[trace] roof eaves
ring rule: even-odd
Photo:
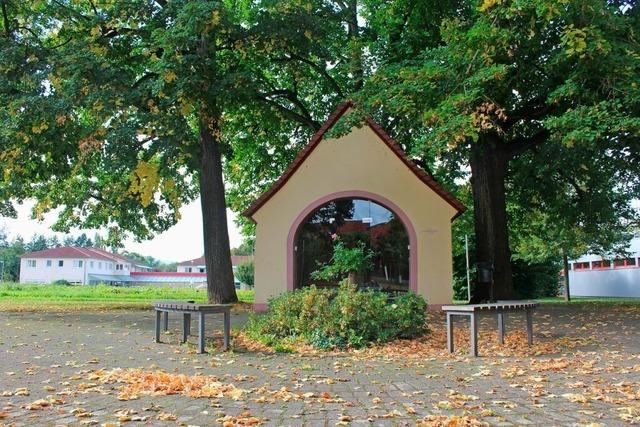
[[[253,220],[253,215],[274,195],[282,188],[322,139],[324,135],[354,104],[351,99],[339,105],[291,163],[281,176],[241,214],[246,217]],[[411,171],[424,183],[428,186],[457,211],[451,220],[455,220],[459,216],[466,211],[466,207],[454,196],[445,189],[428,173],[407,157],[406,153],[392,137],[368,115],[365,120],[367,124]]]
[[[349,108],[353,107],[353,102],[349,100],[340,104],[324,123],[320,129],[316,132],[294,159],[282,175],[267,190],[242,213],[243,216],[253,220],[252,215],[277,192],[291,177],[322,139],[324,135],[345,113]]]

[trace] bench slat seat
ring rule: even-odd
[[[202,304],[189,301],[162,300],[154,302],[154,308],[156,312],[155,341],[160,343],[160,332],[161,314],[164,313],[163,331],[168,331],[168,312],[183,313],[183,334],[182,341],[186,342],[187,338],[190,334],[191,314],[197,314],[199,319],[199,329],[198,352],[205,353],[205,315],[219,313],[224,315],[223,330],[225,351],[229,348],[230,340],[230,310],[233,305],[227,304]]]
[[[477,338],[478,324],[477,315],[484,313],[497,314],[497,319],[499,340],[502,345],[504,342],[504,314],[511,312],[524,312],[526,317],[526,321],[528,341],[528,345],[531,346],[533,342],[532,312],[536,309],[539,303],[533,300],[518,300],[514,301],[500,301],[493,303],[477,304],[455,305],[449,305],[441,306],[446,315],[447,331],[447,346],[450,353],[454,352],[453,324],[452,316],[465,316],[469,317],[470,323],[470,351],[473,356],[478,357],[478,352]]]

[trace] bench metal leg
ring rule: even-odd
[[[163,331],[168,331],[168,311],[166,311],[164,312],[163,325]]]
[[[453,328],[452,317],[450,313],[446,313],[447,333],[447,346],[449,353],[453,353],[454,351],[453,330]]]
[[[160,326],[161,316],[162,312],[157,310],[156,309],[155,329],[155,340],[156,344],[161,342],[160,337]]]
[[[230,312],[225,310],[224,315],[223,336],[224,336],[223,343],[223,351],[227,351],[229,349],[230,341]]]
[[[187,340],[190,334],[191,314],[189,313],[183,313],[183,332],[182,341],[184,344]]]
[[[477,332],[478,327],[477,320],[475,313],[470,313],[470,351],[472,356],[477,357],[478,355]]]
[[[526,310],[526,321],[528,344],[530,346],[532,346],[533,342],[533,334],[532,315],[532,311],[530,310]]]
[[[505,330],[504,319],[504,314],[502,313],[498,313],[497,316],[498,328],[499,342],[500,344],[504,344],[504,334]]]
[[[205,353],[205,315],[202,311],[199,314],[199,332],[198,353],[201,353],[199,354]]]

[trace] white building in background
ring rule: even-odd
[[[67,246],[27,253],[21,255],[20,272],[20,283],[52,283],[58,280],[65,280],[71,283],[83,284],[126,281],[132,272],[144,272],[151,271],[151,268],[117,254],[108,252],[98,248]]]
[[[635,237],[631,242],[628,257],[619,259],[607,259],[597,255],[585,255],[576,260],[570,262],[569,280],[571,295],[576,296],[605,297],[640,297],[640,237]]]
[[[206,268],[204,256],[194,259],[181,262],[177,263],[177,272],[182,273],[206,273]],[[231,258],[232,266],[234,273],[238,265],[248,262],[253,261],[253,255],[232,255]]]
[[[20,283],[39,283],[46,284],[61,280],[76,284],[148,285],[155,286],[186,287],[206,287],[207,278],[204,257],[179,263],[176,272],[166,272],[152,271],[152,268],[117,254],[94,248],[90,248],[66,246],[28,253],[21,256],[20,275]],[[253,256],[232,256],[232,263],[234,271],[238,265],[252,260]],[[240,287],[241,283],[235,278],[235,287]]]

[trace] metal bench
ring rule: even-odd
[[[223,330],[224,341],[223,348],[224,351],[228,350],[230,343],[230,313],[231,305],[219,304],[199,304],[192,301],[155,301],[154,306],[156,312],[155,327],[155,342],[161,343],[160,332],[161,314],[164,313],[163,323],[162,327],[164,331],[168,331],[168,312],[183,313],[183,326],[182,343],[186,342],[190,334],[191,318],[191,314],[197,314],[199,321],[199,330],[198,353],[205,353],[205,315],[208,314],[222,313],[224,315]]]
[[[524,312],[526,319],[526,325],[529,347],[533,342],[533,336],[532,313],[539,304],[537,301],[499,301],[495,303],[478,304],[458,305],[446,305],[441,308],[446,313],[447,331],[447,345],[450,353],[454,352],[453,327],[452,316],[467,316],[470,320],[470,353],[477,358],[478,352],[477,336],[478,328],[478,316],[480,313],[497,314],[499,341],[503,345],[505,328],[504,317],[504,313],[515,312]]]

